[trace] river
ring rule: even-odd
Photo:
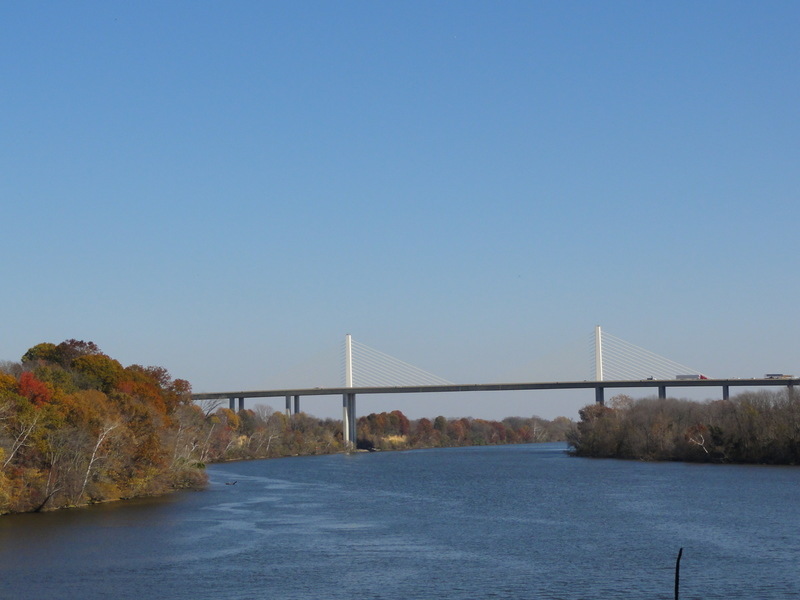
[[[291,458],[211,465],[208,490],[58,512],[0,517],[0,598],[17,600],[166,599],[388,600],[579,599],[673,599],[675,560],[681,546],[681,599],[800,599],[800,468],[631,462],[567,457],[563,443]]]

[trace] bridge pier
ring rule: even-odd
[[[729,386],[727,385],[723,385],[722,388],[722,399],[724,400],[728,400],[729,398]]]
[[[291,417],[291,395],[286,395],[285,400],[285,413],[287,417]]]
[[[595,388],[595,402],[600,405],[604,405],[604,388],[599,386]]]
[[[356,394],[352,393],[345,393],[343,396],[343,440],[346,449],[350,450],[354,449],[357,441],[356,432],[356,419],[355,414],[356,398]]]
[[[294,404],[293,413],[297,415],[300,411],[300,396],[295,394],[294,399]]]
[[[662,400],[666,399],[666,385],[659,385],[658,388],[658,398]]]

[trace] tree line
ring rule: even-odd
[[[204,410],[206,416],[195,423],[201,430],[198,459],[204,462],[336,453],[348,450],[343,443],[342,420],[320,419],[302,412],[290,416],[263,405],[235,412],[229,409],[213,406]],[[566,432],[575,424],[565,416],[551,421],[535,417],[512,417],[497,421],[470,418],[448,419],[443,416],[410,420],[399,409],[391,412],[373,413],[358,418],[356,449],[369,451],[417,449],[421,448],[528,443],[566,440]]]
[[[42,343],[30,348],[18,362],[0,362],[0,513],[38,511],[157,494],[180,488],[201,487],[207,482],[204,464],[217,461],[335,453],[345,451],[341,420],[315,418],[302,412],[289,416],[264,405],[236,412],[215,403],[193,403],[189,382],[173,378],[164,367],[126,366],[100,351],[95,343],[71,339],[58,344]],[[357,448],[364,450],[391,450],[451,446],[523,443],[564,440],[573,423],[563,416],[552,421],[536,418],[511,417],[499,422],[471,418],[410,420],[399,411],[359,417]]]
[[[746,392],[727,400],[700,402],[670,398],[666,399],[647,398],[636,401],[625,395],[614,396],[607,406],[594,404],[579,411],[580,420],[567,437],[572,453],[579,456],[622,458],[626,459],[799,465],[800,461],[800,395],[791,388],[781,390]]]
[[[371,414],[357,419],[358,448],[370,450],[388,450],[439,447],[447,447],[564,441],[568,431],[575,425],[567,417],[558,417],[551,421],[534,416],[529,418],[511,417],[498,421],[469,418],[446,419],[443,415],[431,420],[426,418],[410,421],[399,410],[388,413]]]

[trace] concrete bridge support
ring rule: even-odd
[[[723,385],[722,390],[722,399],[724,400],[728,400],[730,395],[729,390],[729,386],[727,385]]]
[[[355,449],[355,445],[357,440],[356,427],[356,394],[352,393],[345,393],[343,396],[343,439],[346,449],[350,450]]]
[[[604,405],[604,388],[599,386],[595,388],[595,402],[600,405]]]
[[[658,398],[664,400],[662,399],[666,399],[666,385],[659,385],[658,388]]]
[[[293,414],[296,414],[300,412],[300,396],[298,395],[290,396],[292,395],[285,395],[285,413],[288,418]]]

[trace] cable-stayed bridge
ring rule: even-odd
[[[666,398],[666,387],[722,387],[722,399],[728,399],[730,387],[792,386],[800,384],[800,378],[782,374],[771,374],[761,378],[744,379],[734,378],[710,378],[699,371],[663,357],[604,332],[597,326],[594,333],[594,377],[579,381],[462,384],[456,384],[356,341],[347,334],[341,357],[343,366],[341,385],[337,387],[320,387],[204,393],[193,394],[193,400],[229,400],[229,408],[235,411],[237,397],[239,410],[244,409],[244,398],[286,397],[286,414],[300,411],[300,396],[341,395],[343,399],[343,434],[346,445],[356,441],[356,395],[361,394],[394,394],[574,389],[595,389],[595,403],[604,404],[605,388],[657,388],[659,398]]]
[[[707,377],[698,370],[671,360],[605,332],[598,326],[595,330],[594,339],[594,354],[595,364],[594,379],[599,381],[608,380],[634,380],[638,379],[671,380],[681,376],[690,379],[701,379]]]
[[[342,383],[348,387],[352,387],[356,384],[361,387],[390,387],[432,385],[454,385],[452,382],[354,340],[347,335],[342,353],[343,375]]]

